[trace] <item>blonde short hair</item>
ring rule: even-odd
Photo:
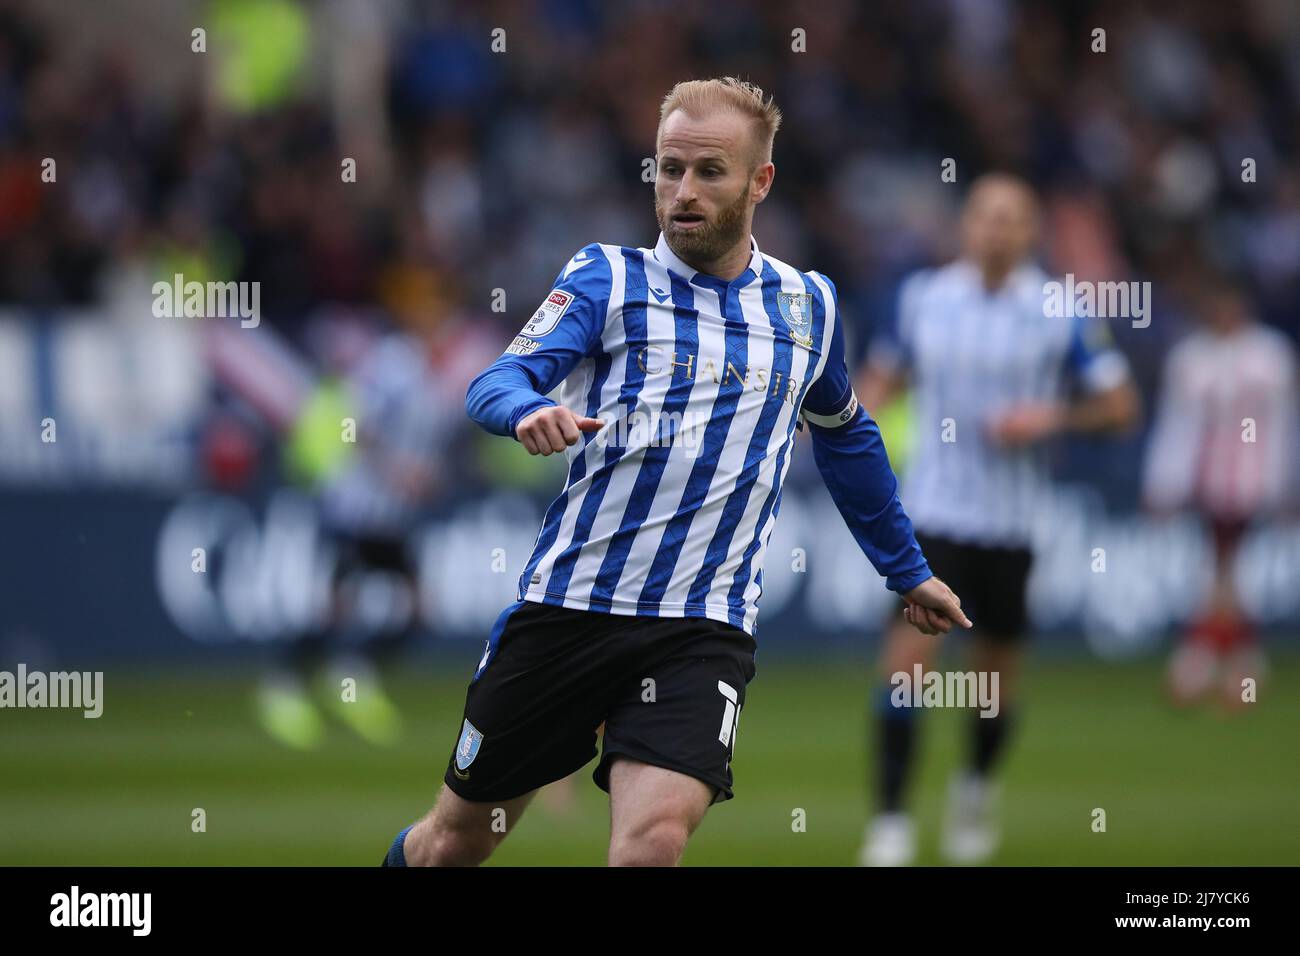
[[[719,111],[730,111],[752,120],[755,147],[751,157],[751,171],[771,160],[773,142],[782,120],[782,115],[771,97],[766,96],[760,87],[734,77],[724,77],[704,80],[690,80],[677,83],[664,99],[661,107],[659,127],[656,136],[656,152],[658,152],[664,126],[670,114],[679,109],[697,119]]]

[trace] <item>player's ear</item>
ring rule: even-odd
[[[772,186],[775,174],[775,167],[773,163],[767,162],[758,167],[751,178],[750,193],[752,201],[756,203],[762,202],[766,197]]]

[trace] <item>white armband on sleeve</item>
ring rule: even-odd
[[[1106,391],[1122,384],[1130,378],[1129,363],[1123,354],[1115,349],[1109,349],[1094,355],[1082,375],[1083,384],[1091,392]]]
[[[801,416],[808,422],[824,428],[838,428],[849,422],[855,417],[859,404],[858,399],[851,389],[843,408],[838,412],[827,415],[818,414],[805,410],[801,410]]]

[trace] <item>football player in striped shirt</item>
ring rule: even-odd
[[[972,710],[969,764],[952,784],[942,849],[951,861],[973,863],[989,858],[998,841],[991,775],[1016,715],[1017,682],[1024,655],[1025,593],[1032,560],[1031,527],[1047,486],[1040,443],[1068,431],[1097,433],[1127,428],[1137,416],[1138,400],[1123,355],[1110,344],[1108,328],[1100,318],[1052,318],[1045,302],[1049,278],[1031,258],[1037,235],[1037,200],[1027,183],[1006,174],[990,174],[973,183],[962,216],[962,255],[955,263],[912,274],[900,289],[897,328],[874,343],[861,387],[864,403],[877,409],[909,383],[913,394],[915,440],[901,493],[930,564],[959,592],[976,626],[968,646],[974,671],[999,674],[996,717]],[[878,813],[869,826],[859,862],[872,866],[910,863],[916,851],[914,824],[904,808],[904,789],[913,761],[918,713],[895,702],[892,675],[932,669],[940,640],[916,637],[900,619],[887,633],[876,697]],[[1067,378],[1080,387],[1081,397],[1067,398]]]
[[[1243,290],[1225,275],[1204,278],[1198,297],[1200,326],[1178,342],[1166,358],[1158,410],[1148,449],[1143,495],[1149,508],[1160,515],[1185,509],[1195,512],[1208,528],[1214,556],[1213,582],[1204,607],[1195,616],[1171,658],[1166,688],[1179,705],[1197,703],[1212,690],[1228,709],[1241,709],[1244,678],[1261,679],[1266,664],[1253,625],[1233,579],[1241,543],[1252,524],[1276,515],[1294,502],[1294,455],[1300,440],[1298,374],[1295,350],[1284,334],[1257,321]]]
[[[566,486],[548,510],[514,602],[498,618],[474,676],[436,806],[422,821],[398,834],[385,862],[392,865],[477,864],[488,857],[540,787],[575,771],[596,756],[597,728],[603,723],[603,750],[593,778],[611,797],[611,865],[674,865],[710,805],[733,797],[731,763],[746,686],[755,674],[756,622],[764,558],[798,429],[810,429],[815,459],[844,518],[871,563],[908,605],[908,618],[926,634],[969,625],[956,596],[931,573],[900,503],[879,431],[853,396],[834,286],[823,274],[798,270],[762,252],[751,234],[752,215],[773,184],[772,144],[781,114],[756,86],[731,78],[679,83],[663,101],[656,145],[655,209],[661,235],[650,249],[591,243],[577,252],[504,355],[469,386],[468,414],[491,433],[516,438],[531,454],[565,454]]]

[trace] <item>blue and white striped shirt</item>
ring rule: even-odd
[[[875,424],[859,406],[848,377],[834,285],[818,272],[805,273],[760,252],[754,240],[748,270],[730,282],[698,272],[676,257],[661,234],[654,250],[598,244],[583,247],[560,272],[555,287],[503,356],[471,383],[467,396],[468,415],[492,433],[513,436],[519,420],[554,401],[545,395],[562,382],[559,401],[576,413],[604,420],[607,426],[567,448],[568,476],[564,490],[550,507],[520,582],[519,599],[616,614],[713,618],[755,634],[765,552],[780,505],[780,493],[801,419],[810,423],[816,461],[836,502],[867,556],[893,591],[908,591],[931,575],[896,495],[896,483]]]
[[[1059,400],[1069,373],[1089,392],[1112,388],[1128,379],[1128,362],[1112,344],[1104,319],[1050,317],[1045,310],[1045,286],[1050,277],[1029,261],[1014,269],[997,290],[987,290],[978,266],[963,260],[938,268],[919,271],[906,279],[900,291],[896,328],[872,344],[873,363],[910,372],[914,403],[914,445],[901,491],[911,518],[923,533],[975,545],[1021,547],[1030,544],[1034,515],[1043,509],[1048,478],[1040,447],[1004,448],[990,440],[987,429],[996,416],[1017,405]]]

